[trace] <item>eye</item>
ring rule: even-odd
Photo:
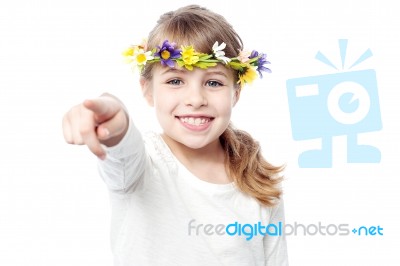
[[[222,86],[224,85],[220,82],[214,80],[210,80],[209,82],[208,80],[206,84],[211,87],[217,87]]]
[[[174,85],[179,86],[177,85],[182,85],[182,81],[179,79],[173,79],[168,81],[167,80],[167,84]]]

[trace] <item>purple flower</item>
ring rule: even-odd
[[[157,47],[160,50],[153,55],[156,56],[160,57],[161,63],[164,66],[174,67],[174,63],[172,59],[176,59],[180,57],[181,55],[181,50],[179,49],[175,49],[175,43],[169,43],[168,40],[165,40],[160,48],[159,46]]]
[[[259,57],[257,61],[255,62],[255,66],[257,66],[257,70],[261,78],[263,78],[262,71],[269,73],[271,73],[271,70],[263,65],[268,64],[270,64],[270,62],[266,60],[266,54],[260,54],[256,51],[254,49],[249,57],[250,59],[253,58]]]
[[[259,56],[259,53],[255,50],[254,49],[251,53],[251,56],[250,54],[249,59],[251,59]]]

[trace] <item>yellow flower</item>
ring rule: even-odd
[[[182,46],[182,53],[181,51],[183,64],[188,70],[193,70],[193,65],[197,63],[199,61],[199,57],[197,52],[195,52],[194,48],[191,46],[185,46],[187,47]]]
[[[138,50],[139,49],[138,46],[132,46],[128,48],[127,48],[122,54],[125,58],[126,63],[132,63],[134,59],[134,57]]]
[[[238,83],[242,86],[246,84],[247,83],[251,83],[257,78],[257,74],[256,70],[250,67],[247,67],[245,72],[243,73],[239,73],[239,79]]]
[[[134,48],[133,46],[128,48],[123,52],[123,56],[133,56],[134,52]]]

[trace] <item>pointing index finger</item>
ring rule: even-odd
[[[95,99],[89,100],[85,100],[83,104],[87,109],[91,110],[94,114],[95,121],[100,124],[110,119],[115,116],[115,115],[121,108],[120,104],[116,102],[112,98],[106,97],[100,97]]]
[[[96,115],[101,116],[107,113],[108,109],[107,104],[101,99],[90,99],[83,101],[83,105],[88,109],[94,112]]]

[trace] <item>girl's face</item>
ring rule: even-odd
[[[141,79],[142,88],[146,91],[146,97],[150,105],[155,107],[156,115],[166,137],[182,144],[191,149],[199,149],[218,142],[220,136],[228,126],[231,116],[231,112],[238,99],[240,90],[236,86],[234,81],[233,72],[222,65],[218,64],[217,66],[206,69],[200,69],[196,67],[191,71],[179,67],[175,68],[156,66],[152,70],[153,76],[150,81]]]

